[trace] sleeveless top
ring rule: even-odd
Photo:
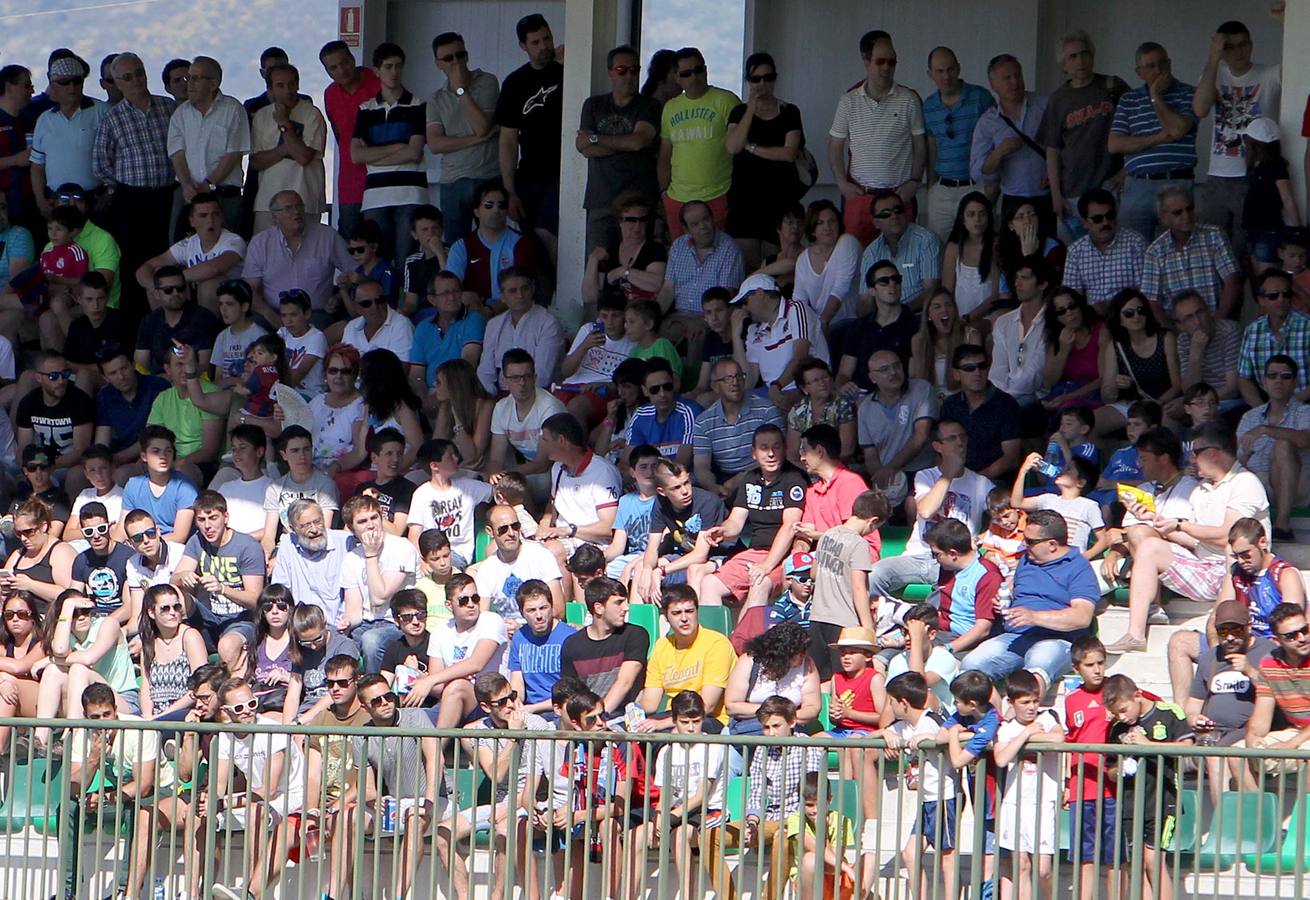
[[[1103,333],[1103,323],[1098,321],[1094,325],[1089,339],[1085,347],[1079,349],[1076,345],[1070,350],[1063,373],[1063,379],[1086,384],[1099,378],[1099,346]]]
[[[153,661],[147,674],[152,708],[150,715],[159,715],[187,692],[187,681],[193,671],[184,649],[175,659],[165,662]],[[179,636],[185,632],[179,631]]]
[[[120,632],[116,645],[93,664],[92,668],[117,693],[138,689],[135,672],[125,637]],[[70,634],[70,650],[76,652],[86,650],[94,644],[99,631],[106,619],[102,617],[94,617],[85,639],[79,641],[75,636]]]
[[[11,659],[15,659],[20,656],[14,643],[6,643],[4,646],[4,657]],[[24,681],[37,681],[38,679],[30,673],[13,677],[17,679]],[[25,655],[31,649],[30,645],[23,650],[21,655]],[[31,642],[35,643],[40,640],[34,635]]]
[[[1156,339],[1156,348],[1150,357],[1144,358],[1136,355],[1129,343],[1116,345],[1120,365],[1126,363],[1130,370],[1121,374],[1131,374],[1137,389],[1136,393],[1142,398],[1155,399],[1166,393],[1171,387],[1165,351],[1165,340],[1163,334],[1157,334]]]
[[[966,316],[982,305],[991,295],[991,282],[990,277],[985,281],[980,277],[978,267],[963,264],[962,253],[957,255],[957,260],[955,268],[956,284],[954,293],[956,303],[960,316]],[[997,264],[993,259],[992,266]]]
[[[1272,633],[1267,617],[1274,607],[1283,602],[1279,580],[1284,571],[1294,567],[1282,558],[1272,557],[1265,572],[1258,575],[1247,574],[1237,563],[1231,565],[1232,580],[1236,599],[1247,605],[1250,615],[1252,635],[1271,639]]]
[[[802,701],[803,689],[806,671],[805,664],[793,667],[780,679],[775,681],[762,671],[759,672],[755,683],[745,699],[747,702],[760,703],[774,695],[784,696],[791,700],[799,707]]]
[[[269,684],[267,679],[274,669],[281,669],[289,674],[292,668],[292,662],[288,643],[276,658],[271,658],[268,654],[266,641],[262,641],[256,646],[255,655],[254,680],[254,691],[260,702],[260,709],[265,711],[274,710],[280,711],[285,700],[286,690],[286,682],[275,685]]]
[[[54,548],[60,541],[49,539],[44,552],[34,563],[25,567],[18,564],[24,558],[20,555],[14,566],[16,571],[21,572],[34,580],[50,584],[54,583],[53,569],[49,560]]]

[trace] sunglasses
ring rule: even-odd
[[[174,613],[181,614],[183,611],[183,604],[178,603],[160,605],[155,609],[159,614]]]
[[[354,370],[349,367],[338,367],[330,366],[326,368],[326,373],[329,375],[351,375],[355,374]]]
[[[1121,310],[1121,318],[1130,319],[1145,316],[1145,308],[1138,306],[1136,307],[1131,307]]]
[[[903,214],[904,210],[903,206],[898,205],[889,207],[874,214],[872,218],[879,219],[885,219]]]
[[[452,599],[455,605],[460,607],[471,606],[476,606],[480,600],[479,594],[475,593],[469,595],[457,596]]]
[[[52,467],[47,464],[33,462],[24,464],[24,471],[31,473],[44,470],[48,470]]]
[[[580,717],[579,724],[585,729],[591,729],[597,722],[601,720],[601,715],[597,713],[590,713]]]
[[[468,59],[470,54],[465,50],[461,50],[455,52],[437,57],[438,60],[448,64],[457,60],[464,61]]]
[[[54,383],[64,379],[71,380],[74,374],[72,370],[67,368],[62,370],[43,373],[48,381]]]
[[[59,193],[54,197],[59,203],[84,202],[86,198],[83,194],[77,193]]]
[[[1296,377],[1293,373],[1285,371],[1279,371],[1277,372],[1266,372],[1265,377],[1267,379],[1278,381],[1291,380]]]
[[[33,615],[30,611],[22,609],[17,609],[13,610],[7,610],[3,612],[3,619],[7,621],[17,620],[21,620],[25,621],[33,619]]]
[[[788,577],[799,585],[807,585],[812,584],[814,580],[811,576],[807,575],[794,574]]]
[[[1023,540],[1028,547],[1032,547],[1046,542],[1053,539],[1044,537],[1040,538],[1030,538],[1024,535]]]
[[[625,223],[644,223],[650,220],[650,216],[625,215],[621,217],[621,221]]]
[[[329,688],[345,688],[354,683],[355,679],[351,677],[339,679],[327,678],[326,683]]]
[[[266,610],[276,608],[284,612],[290,608],[290,602],[283,599],[276,600],[267,600],[260,603],[261,610]]]
[[[895,55],[891,57],[875,57],[870,60],[874,66],[893,66],[897,65],[898,59]]]
[[[1062,316],[1077,309],[1076,305],[1070,304],[1071,305],[1059,306],[1054,306],[1053,310],[1057,316]]]
[[[747,81],[753,84],[766,83],[774,83],[777,79],[777,73],[768,73],[764,74],[747,76]]]
[[[1245,635],[1248,630],[1248,626],[1235,625],[1230,626],[1217,627],[1216,632],[1221,637],[1240,637]]]
[[[512,530],[516,532],[521,532],[522,528],[522,523],[518,521],[514,521],[497,527],[495,531],[496,536],[504,536],[508,531]]]
[[[610,67],[610,71],[619,76],[636,75],[640,72],[640,65],[619,65]]]
[[[15,528],[15,534],[21,538],[29,538],[33,537],[42,530],[40,526],[28,528]]]
[[[1088,215],[1087,220],[1093,224],[1101,224],[1107,221],[1115,221],[1117,217],[1117,213],[1111,210],[1110,212]]]
[[[405,623],[422,621],[426,618],[424,613],[414,611],[396,614],[395,618],[398,623]]]
[[[1284,640],[1294,640],[1310,634],[1310,625],[1306,625],[1292,631],[1275,633],[1277,638]]]
[[[376,300],[366,298],[364,299],[356,300],[356,304],[363,309],[367,309],[372,308],[375,304],[381,302]]]
[[[707,67],[705,64],[701,64],[688,69],[680,69],[677,74],[679,78],[687,78],[696,75],[704,75],[707,71]]]
[[[81,606],[72,608],[71,615],[72,618],[81,618],[93,616],[95,613],[95,608],[90,606]]]
[[[249,700],[241,703],[228,705],[224,704],[223,709],[232,715],[242,715],[256,712],[258,708],[258,700],[253,698]]]
[[[665,382],[657,384],[651,385],[647,387],[647,393],[653,396],[659,394],[666,392],[672,393],[676,390],[673,382]]]
[[[384,705],[390,705],[394,706],[398,700],[398,695],[393,691],[387,691],[367,701],[369,708],[376,709]]]
[[[503,697],[490,700],[488,704],[497,707],[503,707],[517,700],[518,696],[517,691],[512,691]]]
[[[100,536],[108,533],[110,527],[108,523],[103,523],[95,525],[86,526],[81,529],[83,535],[88,538],[96,536]]]
[[[982,362],[977,362],[975,363],[962,363],[955,368],[960,372],[971,373],[987,369],[987,364]]]
[[[161,293],[166,294],[184,293],[187,289],[185,284],[180,285],[174,285],[160,286],[158,289]]]
[[[899,285],[903,283],[903,276],[899,274],[880,276],[874,279],[875,286]]]
[[[70,77],[68,78],[62,78],[54,79],[54,83],[60,86],[67,87],[76,84],[80,84],[84,82],[83,78]]]
[[[139,533],[127,535],[128,541],[133,544],[139,544],[147,539],[154,539],[158,536],[159,532],[157,527],[152,527],[146,529]]]
[[[1291,299],[1295,296],[1293,290],[1289,288],[1280,290],[1264,291],[1259,294],[1259,298],[1272,300],[1282,298],[1287,299]]]
[[[348,248],[349,253],[353,255],[361,255],[367,252],[367,246],[352,246]]]
[[[485,201],[480,205],[484,209],[507,209],[508,205],[507,201]]]
[[[328,637],[326,631],[312,639],[297,638],[297,642],[300,646],[314,648],[325,645]]]

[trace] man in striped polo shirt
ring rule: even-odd
[[[1298,749],[1310,741],[1310,631],[1304,606],[1290,603],[1281,603],[1270,612],[1268,619],[1276,646],[1272,654],[1261,659],[1255,684],[1256,696],[1254,708],[1248,722],[1245,740],[1234,745],[1263,749]],[[1295,772],[1301,765],[1297,760],[1265,759],[1263,764],[1267,773]],[[1272,731],[1275,712],[1279,712],[1287,727]]]
[[[1135,72],[1145,83],[1124,93],[1117,105],[1108,140],[1109,152],[1124,154],[1126,174],[1119,211],[1120,224],[1141,234],[1148,243],[1153,239],[1158,223],[1156,196],[1159,189],[1176,184],[1191,188],[1196,160],[1196,119],[1192,112],[1194,88],[1173,78],[1168,52],[1159,43],[1148,41],[1137,47]]]
[[[880,233],[869,212],[874,190],[894,190],[906,204],[912,203],[925,169],[927,151],[921,99],[912,89],[894,80],[897,58],[890,34],[876,30],[867,32],[860,40],[860,51],[868,76],[864,82],[840,97],[829,134],[828,159],[839,189],[845,199],[844,218],[846,232],[855,235],[865,246]]]
[[[381,83],[380,93],[360,106],[351,145],[351,160],[367,166],[362,208],[365,219],[378,223],[384,235],[384,252],[390,256],[397,271],[403,271],[406,258],[416,249],[412,232],[412,217],[415,206],[428,202],[426,173],[423,158],[426,129],[426,104],[403,86],[405,55],[400,45],[385,41],[373,51],[372,63]]]

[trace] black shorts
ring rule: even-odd
[[[842,626],[830,623],[811,621],[809,627],[810,643],[809,654],[819,673],[821,682],[826,682],[831,680],[835,672],[840,670],[839,654],[830,645],[838,640]]]

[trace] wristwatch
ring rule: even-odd
[[[459,87],[454,90],[455,95],[458,97],[463,97],[467,93],[467,89],[464,87]]]
[[[599,136],[593,132],[589,137],[589,144],[593,146],[597,145],[599,142]]]
[[[747,144],[745,148],[749,153],[754,154],[758,144],[752,142]]]

